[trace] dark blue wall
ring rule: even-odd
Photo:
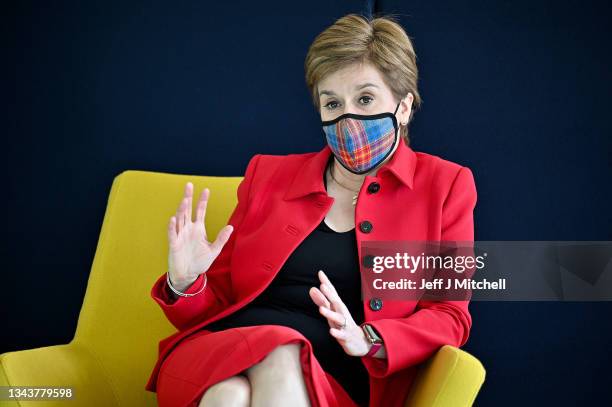
[[[606,2],[570,1],[440,2],[310,0],[301,4],[294,2],[149,2],[19,2],[3,9],[2,34],[5,87],[3,139],[8,143],[3,159],[6,192],[2,240],[4,264],[0,352],[69,342],[73,336],[113,176],[126,169],[214,175],[242,175],[249,158],[255,153],[284,154],[319,150],[323,145],[322,131],[303,79],[303,62],[309,45],[319,32],[350,11],[398,13],[417,50],[423,105],[411,126],[412,147],[469,166],[475,174],[479,197],[475,215],[477,240],[612,240],[611,126],[608,100],[611,96],[610,9]],[[479,406],[549,405],[575,406],[597,401],[612,403],[609,384],[612,303],[472,303],[474,326],[466,349],[481,359],[487,368],[488,378],[475,404]]]

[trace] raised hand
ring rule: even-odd
[[[349,356],[362,356],[367,354],[370,345],[367,341],[362,329],[353,319],[349,310],[340,297],[334,286],[322,270],[319,270],[318,276],[321,283],[319,288],[315,287],[311,287],[309,291],[310,296],[314,303],[318,306],[320,314],[327,319],[330,328],[329,332],[338,342]]]
[[[220,230],[214,242],[209,242],[207,236],[205,225],[205,215],[210,192],[208,188],[203,189],[196,210],[196,220],[192,220],[193,183],[187,182],[183,198],[175,215],[171,217],[168,226],[169,254],[168,260],[169,266],[168,272],[172,285],[178,290],[183,291],[187,288],[197,279],[199,275],[206,272],[224,247],[233,231],[233,225],[227,225]]]

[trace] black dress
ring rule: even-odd
[[[329,325],[326,319],[319,313],[317,305],[311,299],[308,292],[312,286],[319,288],[320,284],[317,273],[320,269],[325,272],[348,308],[357,324],[363,323],[364,318],[355,230],[339,233],[332,230],[323,220],[289,257],[270,285],[249,304],[228,316],[207,325],[203,329],[215,331],[242,326],[273,324],[288,326],[302,333],[313,344],[313,351],[323,369],[337,380],[356,403],[367,407],[369,398],[369,384],[368,373],[359,357],[347,355],[339,343],[329,332]]]

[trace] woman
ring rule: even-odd
[[[338,20],[315,39],[305,60],[306,80],[321,118],[327,143],[320,152],[282,156],[255,154],[238,189],[238,205],[214,242],[209,243],[203,225],[210,192],[204,188],[192,222],[193,184],[186,184],[184,200],[167,226],[170,248],[168,273],[157,280],[150,293],[179,332],[160,342],[160,356],[145,389],[157,392],[159,406],[265,405],[318,406],[403,406],[418,365],[445,344],[460,346],[466,342],[472,324],[466,301],[388,301],[377,297],[361,299],[361,243],[374,240],[473,240],[473,211],[477,198],[471,169],[410,148],[407,127],[420,102],[415,54],[410,40],[399,24],[389,18],[367,19],[354,13]]]

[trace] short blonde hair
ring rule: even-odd
[[[337,21],[318,35],[310,46],[304,63],[306,83],[311,94],[315,107],[320,110],[318,90],[318,83],[329,74],[354,63],[370,62],[379,70],[386,84],[398,101],[406,97],[410,91],[414,97],[411,114],[408,123],[404,126],[400,124],[400,134],[409,146],[408,124],[412,121],[413,114],[421,105],[422,101],[417,88],[418,76],[415,51],[411,40],[400,24],[396,22],[394,14],[369,18],[359,14],[348,14]]]

